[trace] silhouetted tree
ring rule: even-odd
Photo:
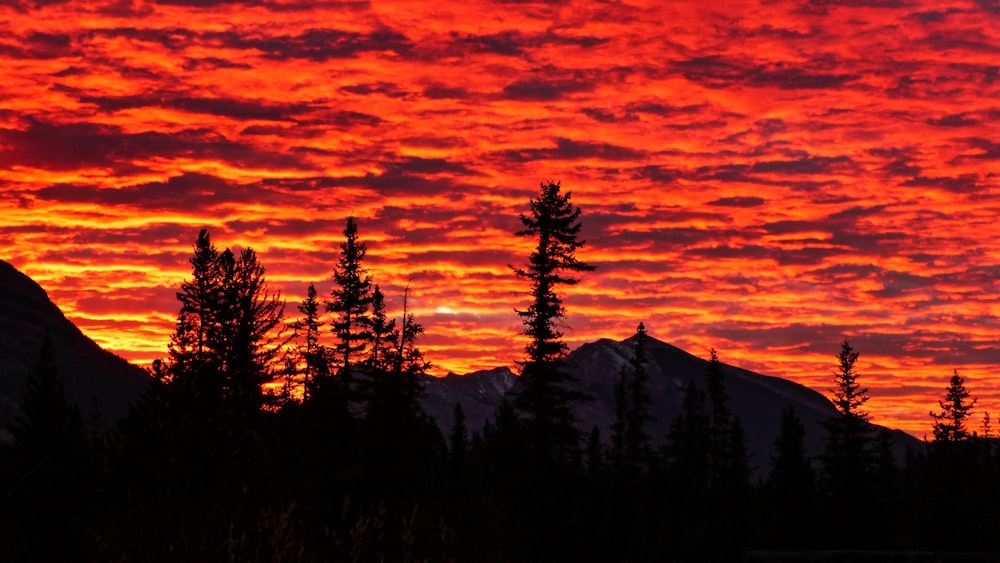
[[[854,421],[866,422],[870,420],[870,414],[861,408],[870,399],[867,388],[863,388],[858,381],[859,375],[854,367],[860,353],[855,353],[847,340],[842,343],[842,350],[838,357],[839,361],[839,371],[835,372],[835,388],[831,390],[834,395],[834,404],[843,416]]]
[[[434,423],[424,413],[419,402],[423,393],[422,378],[430,366],[416,343],[424,329],[408,310],[408,289],[404,297],[402,322],[392,349],[386,348],[386,369],[368,366],[367,375],[371,380],[371,393],[367,403],[367,418],[362,427],[366,433],[365,451],[369,461],[365,472],[374,477],[381,475],[386,482],[375,485],[385,487],[387,482],[395,483],[399,494],[408,494],[407,489],[422,480],[426,483],[432,475],[437,459],[431,452],[439,452],[444,458],[447,454],[447,444]]]
[[[939,413],[930,412],[930,416],[934,419],[933,432],[935,441],[951,442],[969,439],[967,420],[971,415],[971,410],[978,399],[973,398],[969,401],[970,393],[964,384],[964,380],[955,370],[950,380],[945,399],[938,402],[943,411]]]
[[[981,550],[995,550],[998,546],[996,539],[997,525],[992,504],[995,500],[996,476],[990,469],[991,462],[987,440],[973,439],[968,430],[968,421],[976,402],[956,369],[950,379],[944,400],[938,401],[942,411],[937,413],[932,412],[934,441],[928,444],[926,487],[925,493],[929,505],[925,515],[927,527],[923,535],[933,538],[928,548],[958,550],[973,548]],[[962,534],[942,534],[931,536],[934,531],[942,529],[962,530]]]
[[[168,372],[170,381],[178,385],[180,393],[203,404],[206,411],[210,411],[225,403],[251,413],[263,405],[262,386],[273,379],[276,358],[284,342],[280,337],[284,305],[279,293],[270,291],[264,276],[264,270],[251,247],[244,249],[237,258],[228,248],[221,253],[217,252],[206,230],[202,230],[195,244],[195,252],[190,261],[192,265],[192,281],[184,282],[177,296],[181,304],[177,325],[169,347],[171,362]]]
[[[562,339],[559,323],[565,314],[562,298],[556,292],[560,285],[575,285],[579,280],[565,274],[592,271],[593,267],[577,259],[576,251],[585,244],[579,237],[581,211],[570,203],[571,192],[560,193],[561,185],[557,182],[542,183],[538,199],[530,199],[530,214],[520,214],[520,220],[524,228],[516,236],[529,237],[537,241],[526,268],[512,267],[517,277],[529,281],[532,301],[526,310],[516,310],[524,325],[524,334],[529,337],[521,375],[521,390],[515,405],[524,414],[533,452],[537,460],[568,459],[578,447],[579,440],[572,411],[572,403],[583,397],[566,385],[572,378],[561,366],[568,348]]]
[[[297,361],[301,366],[303,393],[303,400],[307,400],[312,386],[318,376],[322,378],[328,374],[328,352],[319,340],[322,324],[320,317],[320,303],[314,284],[309,284],[306,297],[297,307],[302,316],[292,324],[295,337],[298,341],[296,351],[298,356]]]
[[[873,531],[871,514],[855,510],[854,505],[844,500],[866,498],[871,495],[874,454],[872,443],[873,426],[869,423],[870,414],[862,408],[869,399],[868,389],[861,386],[855,365],[859,356],[845,339],[838,357],[839,369],[834,375],[834,404],[839,414],[826,421],[827,438],[823,459],[828,506],[831,519],[843,528],[841,542],[835,547],[866,547],[871,545]]]
[[[339,341],[335,348],[342,366],[347,370],[351,364],[351,355],[363,352],[371,338],[371,322],[369,311],[372,301],[372,281],[363,264],[367,249],[365,243],[359,241],[357,223],[353,217],[349,217],[343,232],[345,239],[341,244],[341,253],[334,271],[335,285],[331,292],[332,298],[326,305],[328,311],[338,315],[331,324],[332,331]]]
[[[417,339],[424,333],[424,327],[415,321],[415,316],[408,310],[409,286],[404,290],[402,318],[402,325],[398,332],[392,332],[396,337],[395,348],[392,352],[392,372],[409,408],[413,410],[419,410],[417,403],[423,391],[419,378],[425,374],[433,365],[426,359],[416,343]]]
[[[271,292],[264,275],[265,270],[250,247],[242,250],[236,259],[228,249],[219,256],[222,268],[223,298],[219,315],[220,319],[212,342],[213,348],[219,350],[223,359],[223,392],[228,401],[238,403],[249,412],[257,411],[263,404],[263,386],[275,378],[275,360],[287,340],[281,338],[284,305],[279,292]]]
[[[397,340],[395,319],[388,319],[385,307],[384,296],[379,285],[375,284],[372,296],[371,329],[371,346],[368,363],[371,368],[378,370],[387,370],[391,368],[392,361],[391,354],[392,346]]]
[[[206,229],[201,229],[194,246],[194,253],[190,260],[192,268],[192,279],[182,283],[181,289],[176,295],[181,304],[176,327],[169,344],[170,368],[167,372],[172,380],[176,378],[182,385],[188,377],[211,377],[212,372],[219,372],[221,359],[211,355],[208,350],[212,329],[216,324],[222,296],[222,276],[219,264],[219,254]]]

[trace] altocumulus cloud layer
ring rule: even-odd
[[[715,346],[724,360],[826,389],[840,340],[850,338],[859,352],[876,419],[922,434],[953,367],[963,372],[984,408],[998,408],[1000,351],[1000,186],[1000,7],[993,1],[772,2],[763,6],[711,8],[703,2],[403,3],[194,0],[16,1],[0,9],[0,74],[0,254],[41,282],[75,322],[103,345],[141,364],[163,354],[176,310],[173,292],[188,272],[187,258],[199,227],[210,228],[218,244],[257,248],[275,286],[295,305],[311,281],[326,291],[346,215],[359,216],[373,272],[399,308],[402,289],[412,277],[412,304],[429,331],[424,345],[441,372],[512,364],[521,354],[513,308],[526,300],[506,265],[524,261],[529,245],[513,236],[519,215],[541,180],[559,179],[584,211],[585,259],[600,267],[568,296],[571,346],[603,336],[626,337],[643,320],[656,336],[702,355]]]

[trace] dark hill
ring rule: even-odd
[[[0,259],[0,429],[6,426],[13,420],[24,391],[24,385],[27,375],[36,364],[43,335],[47,332],[52,338],[58,368],[66,394],[86,414],[92,410],[95,399],[104,425],[111,425],[126,413],[130,403],[141,393],[149,379],[142,369],[103,349],[68,320],[39,285],[6,262]]]

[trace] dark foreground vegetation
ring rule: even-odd
[[[195,243],[191,277],[177,292],[181,307],[167,360],[155,363],[147,392],[112,432],[102,431],[98,413],[83,414],[63,397],[50,342],[43,343],[10,439],[0,450],[0,561],[733,561],[778,558],[777,551],[883,550],[1000,552],[1000,460],[987,413],[975,434],[969,429],[973,400],[958,373],[951,378],[926,449],[895,460],[886,434],[875,431],[864,408],[868,396],[854,368],[858,354],[844,341],[833,386],[838,416],[828,421],[825,455],[811,460],[804,449],[804,430],[794,411],[784,412],[772,459],[753,462],[770,469],[753,478],[740,420],[730,412],[726,382],[714,351],[703,381],[684,390],[683,409],[666,436],[651,436],[647,429],[652,416],[645,367],[644,330],[639,326],[633,357],[616,375],[616,421],[610,437],[576,428],[572,405],[587,400],[560,365],[567,352],[559,327],[564,310],[558,290],[592,268],[577,258],[580,212],[552,182],[531,201],[519,234],[538,242],[526,265],[512,270],[529,287],[528,307],[518,311],[529,339],[517,387],[484,428],[468,428],[457,405],[453,428],[440,429],[420,410],[420,378],[429,367],[417,344],[423,329],[405,309],[400,319],[388,319],[383,294],[364,269],[365,248],[353,218],[348,220],[331,291],[325,300],[311,286],[292,323],[285,323],[283,301],[270,292],[254,251],[218,251],[204,230]]]

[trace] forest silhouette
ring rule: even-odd
[[[987,412],[978,425],[972,418],[975,401],[957,371],[948,382],[939,412],[930,413],[934,439],[896,460],[887,432],[872,425],[865,407],[870,397],[855,367],[859,355],[846,340],[831,361],[833,402],[838,414],[827,421],[823,456],[815,459],[806,454],[804,427],[793,408],[783,412],[771,459],[749,459],[742,420],[732,412],[725,374],[714,349],[702,380],[682,388],[682,407],[665,436],[652,436],[646,330],[641,323],[632,339],[632,356],[614,373],[615,419],[609,435],[579,426],[572,406],[588,399],[565,366],[563,289],[594,269],[579,258],[581,213],[558,182],[547,182],[530,201],[517,235],[533,241],[532,254],[510,272],[526,284],[526,303],[514,304],[527,341],[518,383],[485,426],[470,428],[458,402],[452,428],[441,428],[421,409],[422,380],[430,366],[419,347],[424,328],[405,304],[401,318],[388,318],[383,291],[365,267],[366,248],[356,219],[348,218],[329,290],[311,285],[290,319],[281,296],[270,289],[255,251],[218,250],[205,229],[198,234],[190,260],[191,275],[178,289],[179,313],[165,358],[153,363],[147,390],[112,430],[103,429],[97,412],[83,414],[63,394],[50,338],[39,344],[18,415],[0,452],[2,495],[0,561],[715,561],[766,560],[780,553],[956,551],[1000,554],[1000,453]]]

